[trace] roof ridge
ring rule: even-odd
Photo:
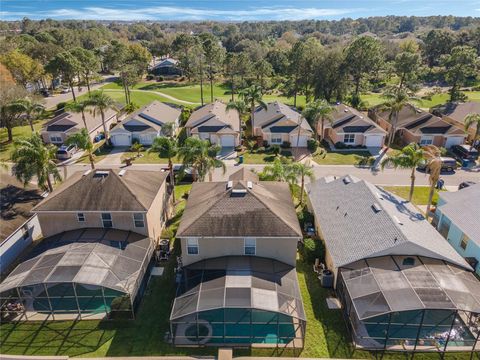
[[[283,220],[283,218],[279,216],[272,210],[270,206],[265,203],[257,194],[250,189],[247,189],[247,191],[253,195],[259,201],[274,215],[279,219],[289,228],[295,233],[297,233],[298,232],[287,223]],[[265,187],[263,188],[267,190],[267,191],[271,193],[271,191]],[[291,197],[291,192],[289,187],[289,192]],[[257,184],[257,186],[261,186],[263,185]]]
[[[138,198],[131,188],[128,185],[113,169],[110,169],[110,172],[115,175],[116,179],[120,181],[126,188],[130,194],[134,197],[137,202],[144,210],[148,210]]]

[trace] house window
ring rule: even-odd
[[[62,137],[55,135],[50,135],[50,141],[53,143],[62,143],[63,141]]]
[[[137,228],[141,228],[145,227],[144,220],[144,214],[142,213],[135,213],[133,214],[134,226]]]
[[[405,266],[411,266],[415,265],[415,259],[411,257],[406,257],[405,259],[404,257],[402,264]]]
[[[433,138],[431,137],[422,137],[420,141],[420,145],[429,145],[433,144]]]
[[[279,136],[275,137],[272,137],[271,139],[271,143],[274,144],[282,144],[283,140],[282,142],[282,137],[278,137]]]
[[[110,213],[102,213],[101,216],[102,224],[104,228],[112,228],[113,226],[112,218]]]
[[[450,227],[450,221],[446,220],[447,219],[442,219],[439,229],[440,234],[446,239],[447,239]]]
[[[342,141],[346,144],[350,144],[355,142],[355,134],[344,134],[344,141]]]
[[[254,238],[245,238],[244,241],[244,254],[247,255],[255,255],[256,253],[256,239]]]
[[[463,234],[461,239],[460,246],[463,250],[466,250],[467,246],[468,246],[469,238],[464,234]]]
[[[188,255],[198,255],[199,253],[199,251],[198,238],[188,238],[187,241],[187,251]]]
[[[83,213],[77,213],[77,218],[78,222],[85,222],[85,214]]]

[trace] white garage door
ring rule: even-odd
[[[382,147],[383,145],[383,136],[379,135],[369,135],[371,136],[366,136],[365,146],[370,147]]]
[[[111,140],[113,145],[116,146],[130,146],[131,144],[130,135],[124,134],[116,134],[111,136]]]
[[[224,147],[233,147],[235,146],[235,142],[234,137],[233,135],[224,135],[220,137],[221,141],[221,146]]]
[[[291,146],[294,147],[307,147],[307,142],[309,138],[308,136],[302,135],[298,137],[298,135],[293,135],[290,137],[291,141]],[[297,146],[297,142],[298,140],[298,144]]]
[[[447,149],[454,145],[460,145],[464,143],[464,137],[462,136],[460,137],[447,137],[445,145],[445,149],[446,147]]]
[[[153,140],[155,137],[155,135],[151,134],[140,135],[140,143],[144,145],[152,145],[153,141]]]

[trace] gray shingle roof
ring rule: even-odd
[[[307,185],[307,192],[313,208],[316,220],[319,225],[328,250],[336,268],[341,267],[361,259],[387,255],[416,255],[440,259],[462,266],[470,270],[468,264],[410,203],[380,188],[362,180],[349,176],[338,179],[323,178]]]
[[[142,171],[128,170],[120,177],[118,169],[101,170],[97,169],[86,174],[79,172],[74,174],[44,200],[31,210],[32,212],[47,211],[147,211],[151,205],[168,174],[156,171]]]
[[[440,205],[439,206],[439,210],[445,215],[474,242],[480,245],[480,183],[455,192],[440,192],[440,198],[446,202]]]
[[[193,184],[183,216],[177,233],[178,237],[192,236],[207,237],[225,236],[234,237],[254,236],[261,237],[302,237],[288,184],[277,182],[255,182],[250,190],[246,181],[232,181],[232,188],[228,188],[227,182],[210,182]]]

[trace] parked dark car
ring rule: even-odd
[[[76,151],[77,149],[75,145],[63,145],[57,150],[57,154],[56,155],[58,160],[67,160],[71,158]]]
[[[50,95],[50,91],[49,93],[48,89],[43,88],[41,89],[40,90],[40,94],[45,97],[49,97]]]
[[[183,166],[179,165],[173,165],[173,170],[175,178],[175,182],[185,183],[189,183],[193,182],[192,168],[187,168],[183,171],[181,171]],[[164,167],[160,170],[163,172],[169,172],[169,168],[168,167]],[[167,180],[167,182],[170,182],[170,178],[168,175]]]
[[[441,171],[444,172],[453,172],[457,167],[457,162],[454,158],[448,157],[441,157],[442,162],[442,166]],[[420,165],[416,168],[419,170],[425,171],[426,169],[426,164],[425,162]]]
[[[455,156],[455,158],[462,162],[465,160],[471,161],[475,161],[477,160],[479,156],[479,151],[474,148],[473,148],[469,145],[463,144],[465,145],[455,145],[450,148],[451,153]]]
[[[105,137],[104,133],[101,133],[97,135],[94,138],[94,143],[96,143],[104,139],[105,139]]]

